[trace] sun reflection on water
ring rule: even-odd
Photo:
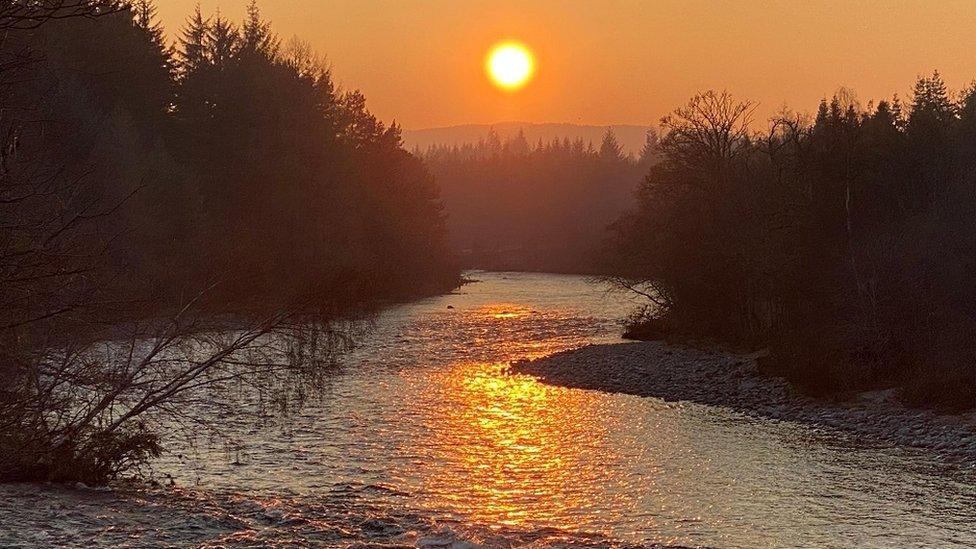
[[[178,546],[199,545],[195,540],[212,539],[205,546],[437,546],[540,547],[617,546],[623,543],[755,548],[793,546],[887,546],[909,531],[921,541],[958,539],[963,546],[973,546],[971,474],[932,475],[917,464],[918,455],[861,450],[799,425],[755,420],[730,410],[547,386],[530,377],[506,373],[509,362],[616,339],[616,314],[627,307],[588,285],[582,277],[504,273],[478,273],[479,282],[450,295],[396,308],[380,319],[367,345],[349,356],[351,366],[336,376],[327,397],[272,428],[256,424],[249,413],[219,417],[227,431],[249,442],[243,465],[217,446],[188,461],[171,451],[157,466],[176,477],[177,485],[216,491],[211,496],[191,497],[177,516],[161,506],[105,516],[105,504],[86,491],[63,505],[107,535],[124,535],[129,545],[139,532],[165,533]],[[19,521],[65,531],[43,539],[78,541],[76,520],[51,520],[49,495],[35,496],[33,485],[15,501],[17,516],[33,512],[35,519]],[[865,518],[867,508],[891,508],[883,521]]]
[[[469,350],[446,367],[409,373],[421,376],[428,399],[419,405],[427,438],[424,460],[418,471],[428,510],[452,514],[467,523],[485,524],[494,529],[513,528],[615,537],[630,534],[613,527],[626,517],[644,513],[644,491],[634,489],[634,482],[645,482],[634,477],[621,478],[620,473],[634,456],[614,453],[623,427],[613,403],[602,394],[545,385],[531,376],[510,373],[510,362],[541,357],[592,342],[595,333],[608,328],[574,310],[570,302],[563,306],[541,306],[530,296],[523,300],[484,303],[451,311],[452,321],[467,328]]]
[[[489,317],[501,320],[523,318],[533,313],[531,309],[522,305],[512,304],[489,304],[476,311],[476,314],[482,314]]]
[[[440,392],[445,401],[437,416],[429,418],[430,433],[438,455],[433,457],[446,466],[427,470],[432,474],[424,479],[429,491],[443,499],[434,506],[468,509],[467,519],[482,523],[511,526],[542,525],[566,525],[566,518],[586,508],[590,494],[579,488],[591,483],[601,473],[586,462],[586,448],[595,444],[604,434],[605,427],[588,420],[595,414],[597,399],[590,395],[544,386],[531,377],[506,374],[504,363],[484,364],[471,363],[452,369],[440,379]]]

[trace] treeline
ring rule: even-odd
[[[369,113],[361,93],[338,91],[326,66],[300,41],[282,45],[253,2],[239,27],[219,14],[207,18],[198,9],[189,19],[174,50],[168,47],[151,2],[141,1],[95,17],[58,20],[10,34],[2,44],[4,58],[23,61],[5,89],[8,131],[15,133],[10,161],[24,168],[15,180],[20,191],[43,183],[45,190],[6,207],[21,216],[44,215],[55,204],[65,206],[61,216],[81,215],[88,225],[72,245],[78,254],[97,254],[99,270],[113,273],[112,289],[168,299],[210,287],[211,300],[221,306],[260,302],[288,303],[385,298],[444,289],[458,278],[445,242],[444,215],[433,179],[420,160],[402,149],[398,125],[386,126]],[[10,187],[4,198],[21,196]]]
[[[901,386],[911,402],[960,408],[976,405],[976,195],[976,87],[953,96],[937,73],[918,80],[907,105],[896,99],[862,107],[847,91],[821,103],[813,121],[788,113],[774,119],[764,133],[750,130],[751,103],[738,103],[725,93],[704,92],[663,120],[662,162],[652,168],[639,188],[637,210],[614,224],[614,281],[644,293],[653,303],[632,327],[636,335],[687,334],[772,350],[766,365],[812,391],[825,392]]]
[[[503,142],[494,132],[474,145],[432,147],[420,154],[437,178],[448,214],[449,235],[466,268],[583,273],[595,273],[600,269],[599,252],[606,226],[632,204],[635,185],[657,154],[656,134],[649,134],[647,143],[637,160],[624,154],[612,131],[608,130],[599,148],[579,140],[557,139],[547,143],[529,144],[522,132]]]
[[[262,402],[296,402],[306,393],[305,382],[318,383],[358,331],[343,320],[369,304],[450,289],[460,277],[446,240],[443,210],[433,178],[420,159],[402,149],[399,126],[383,124],[367,110],[362,93],[337,90],[325,65],[300,41],[282,45],[252,2],[242,25],[196,11],[189,19],[175,48],[168,47],[151,2],[108,0],[10,0],[0,6],[0,480],[77,480],[100,483],[155,456],[174,424],[213,425],[209,418],[192,417],[193,403],[217,384],[238,383],[263,392]]]

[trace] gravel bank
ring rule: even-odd
[[[896,403],[892,391],[864,393],[853,400],[841,403],[828,403],[798,395],[784,379],[759,376],[755,355],[739,355],[665,344],[661,342],[640,342],[606,345],[593,345],[532,361],[515,363],[512,372],[534,375],[549,384],[659,398],[669,401],[686,401],[715,406],[721,406],[772,419],[807,423],[834,429],[841,429],[885,443],[929,449],[948,459],[960,459],[976,463],[976,413],[944,415],[904,408]]]

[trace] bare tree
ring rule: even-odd
[[[752,146],[749,124],[756,105],[750,102],[738,102],[728,93],[709,90],[696,95],[685,105],[662,119],[661,124],[665,134],[659,143],[664,159],[653,167],[638,192],[638,198],[644,206],[655,211],[655,216],[626,216],[614,226],[628,244],[617,255],[627,258],[624,265],[616,265],[617,274],[602,279],[612,287],[627,291],[648,299],[650,305],[639,314],[645,317],[666,314],[676,299],[669,287],[661,278],[662,254],[667,254],[660,236],[675,228],[664,226],[673,215],[669,212],[681,204],[705,207],[710,204],[720,208],[726,193],[718,190],[729,176],[729,164]],[[707,248],[706,242],[687,243],[692,247]],[[686,276],[693,277],[697,273],[689,272]],[[687,192],[690,188],[694,191],[693,196]]]
[[[738,155],[749,143],[750,132],[749,125],[756,106],[751,102],[738,102],[727,92],[717,92],[711,90],[695,95],[687,104],[662,119],[661,124],[666,133],[661,145],[670,161],[699,168],[727,161]]]
[[[216,434],[222,431],[208,419],[205,411],[230,403],[219,398],[230,388],[247,391],[265,405],[287,410],[304,401],[311,392],[322,387],[344,351],[352,346],[363,323],[322,318],[314,315],[274,314],[252,321],[235,320],[223,325],[202,321],[191,302],[165,322],[137,322],[118,329],[115,338],[93,342],[68,341],[56,346],[40,347],[22,355],[21,371],[6,388],[6,398],[0,400],[0,480],[81,480],[97,484],[159,455],[162,441],[180,426],[205,427]]]
[[[33,29],[53,20],[81,17],[95,17],[119,11],[127,7],[129,3],[118,0],[6,0],[0,4],[0,33],[12,30],[26,30]]]

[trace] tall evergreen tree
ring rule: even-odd
[[[616,138],[612,128],[608,128],[604,134],[599,152],[599,155],[602,160],[609,162],[618,162],[624,158],[623,150]]]
[[[529,145],[522,129],[520,128],[515,137],[508,141],[505,146],[512,155],[521,156],[527,155],[530,151]]]
[[[650,129],[646,132],[645,141],[638,155],[638,163],[645,172],[651,168],[658,161],[660,153],[660,146],[658,134],[655,130]]]
[[[209,62],[208,53],[208,42],[211,31],[211,24],[209,18],[204,18],[199,4],[197,4],[192,15],[188,19],[179,37],[178,58],[179,66],[182,74],[191,73],[200,69]]]
[[[241,34],[235,25],[218,11],[214,17],[207,37],[207,48],[209,60],[218,71],[225,70],[237,55],[241,46]]]
[[[158,10],[152,0],[137,0],[130,8],[133,12],[134,16],[133,20],[135,25],[149,35],[154,43],[163,46],[164,42],[164,34],[162,26],[158,19]]]
[[[934,71],[931,77],[920,77],[916,82],[913,93],[909,126],[910,130],[914,126],[934,124],[944,126],[950,124],[955,114],[955,106],[950,98],[947,86],[938,71]]]
[[[280,45],[279,41],[272,31],[270,22],[263,20],[256,0],[251,0],[247,7],[246,16],[241,31],[241,50],[246,55],[254,54],[263,56],[269,59],[275,59],[279,53]]]

